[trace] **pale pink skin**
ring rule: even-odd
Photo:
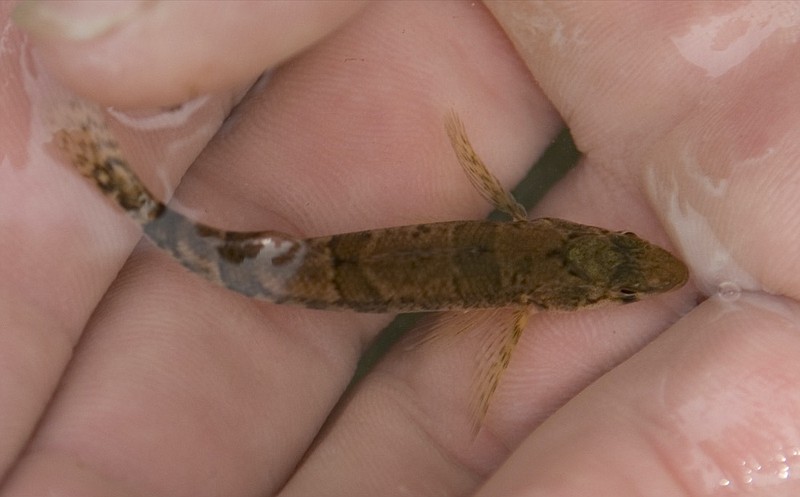
[[[413,3],[205,4],[157,3],[91,41],[71,41],[38,34],[24,42],[19,27],[5,25],[13,5],[2,4],[0,159],[0,325],[0,465],[7,474],[0,496],[71,495],[372,495],[601,496],[798,495],[800,399],[799,264],[800,108],[796,102],[800,79],[799,15],[784,4],[632,3],[527,4]],[[206,223],[231,229],[287,229],[309,236],[439,220],[477,218],[488,210],[456,164],[442,125],[447,109],[458,109],[477,151],[507,187],[517,181],[566,120],[586,158],[532,213],[637,233],[680,254],[692,269],[692,283],[677,292],[634,305],[532,317],[477,439],[472,437],[467,404],[482,333],[414,348],[396,347],[356,389],[320,438],[315,437],[349,382],[360,353],[391,317],[305,310],[254,302],[202,281],[140,239],[138,228],[66,165],[41,149],[47,139],[35,109],[49,89],[39,78],[47,72],[77,93],[136,113],[213,92],[181,127],[147,132],[119,128],[121,141],[143,176],[160,195],[183,179],[174,200]],[[271,82],[241,105],[223,133],[211,140],[227,112],[258,75],[274,67]],[[738,299],[713,296],[725,280],[745,290]]]

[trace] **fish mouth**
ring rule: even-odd
[[[666,250],[659,247],[654,247],[652,261],[652,277],[648,279],[648,284],[652,291],[657,292],[665,292],[679,288],[686,284],[690,275],[688,267],[678,258]]]

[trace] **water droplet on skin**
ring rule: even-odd
[[[738,299],[741,294],[741,288],[736,283],[727,281],[719,284],[717,292],[718,296],[724,300],[729,301],[734,301]]]

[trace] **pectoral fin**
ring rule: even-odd
[[[473,148],[468,137],[463,123],[455,112],[451,111],[446,115],[445,126],[453,148],[460,164],[472,184],[484,198],[499,210],[508,214],[516,221],[527,220],[527,210],[502,186],[497,178],[492,174]]]

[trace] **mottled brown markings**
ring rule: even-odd
[[[153,240],[192,268],[198,267],[209,277],[208,265],[200,260],[213,261],[232,277],[243,278],[235,266],[256,259],[265,264],[258,275],[273,289],[266,296],[317,307],[346,307],[361,311],[424,310],[487,307],[534,304],[542,308],[575,309],[604,300],[623,300],[623,294],[660,292],[683,282],[686,269],[668,253],[635,237],[628,237],[611,249],[609,241],[616,235],[601,229],[553,219],[499,223],[484,221],[462,221],[367,231],[303,241],[277,232],[230,232],[196,224],[158,203],[134,174],[100,120],[93,117],[77,128],[58,132],[58,141],[75,166],[139,221]],[[447,128],[461,165],[485,197],[517,219],[524,217],[519,206],[490,173],[470,145],[463,126],[454,114],[448,115]],[[263,258],[262,240],[268,236],[283,243],[286,248]],[[308,252],[293,277],[286,274],[285,267],[297,263],[298,253],[304,249]],[[221,279],[217,282],[236,289],[240,282]],[[286,294],[275,293],[275,284],[287,285]],[[650,281],[640,281],[645,273]],[[558,256],[562,264],[553,263]]]
[[[284,240],[291,244],[291,249],[270,258],[271,263],[277,267],[284,266],[292,262],[299,249],[296,238],[287,238],[288,235],[278,232],[271,231],[249,232],[228,232],[200,224],[195,224],[197,236],[201,238],[217,239],[217,251],[224,260],[233,264],[239,264],[248,259],[252,259],[261,254],[264,247],[263,240],[267,238]]]
[[[59,130],[55,135],[55,143],[83,175],[93,181],[104,193],[132,215],[141,223],[149,221],[161,215],[165,207],[155,199],[139,181],[130,181],[131,173],[115,142],[109,139],[97,140],[94,131],[99,128],[99,124],[92,121],[78,129],[70,130]]]
[[[480,368],[479,389],[472,406],[477,424],[482,420],[532,308],[575,310],[606,302],[624,303],[682,286],[689,276],[686,267],[671,254],[629,233],[615,233],[558,219],[527,220],[525,209],[505,190],[472,148],[461,120],[451,111],[444,124],[460,165],[481,195],[515,221],[511,222],[459,221],[389,228],[302,240],[279,232],[231,232],[197,224],[160,203],[141,182],[122,155],[116,141],[106,127],[98,109],[83,103],[72,103],[64,127],[55,134],[55,142],[77,170],[139,222],[150,239],[192,271],[240,293],[279,303],[291,303],[314,308],[342,308],[365,312],[408,311],[515,307],[511,322],[501,335],[490,340]]]

